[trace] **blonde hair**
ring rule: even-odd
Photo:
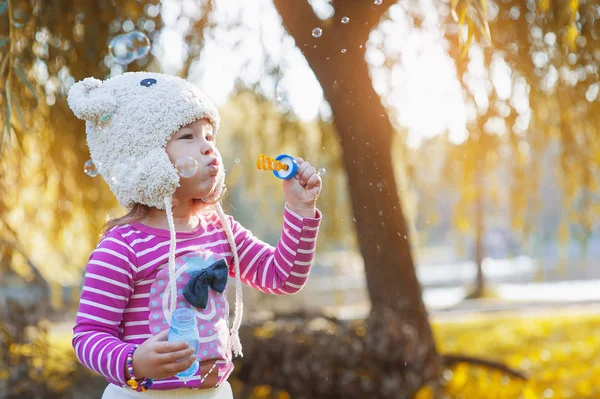
[[[102,229],[102,236],[115,227],[139,222],[145,219],[154,208],[143,204],[135,203],[131,209],[123,216],[107,220]],[[199,199],[194,199],[193,202],[192,211],[194,214],[198,213],[207,206],[215,204],[225,198],[227,192],[226,188],[224,188],[218,198],[210,201],[206,201]]]

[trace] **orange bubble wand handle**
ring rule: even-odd
[[[295,174],[297,170],[297,164],[295,160],[292,156],[286,154],[282,154],[275,158],[272,158],[263,154],[259,154],[258,159],[257,157],[256,165],[259,170],[267,170],[272,171],[275,176],[281,179],[291,179]]]
[[[258,169],[260,170],[283,171],[288,170],[288,166],[280,161],[270,157],[263,154],[259,154],[256,164]]]

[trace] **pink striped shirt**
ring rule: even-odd
[[[127,386],[124,372],[126,355],[134,344],[139,344],[168,327],[169,299],[170,291],[168,280],[169,231],[149,227],[139,223],[115,227],[105,235],[91,255],[86,270],[72,342],[79,361],[85,366],[102,375],[112,384]],[[167,390],[185,387],[203,389],[214,388],[227,379],[233,369],[226,292],[220,293],[210,290],[206,309],[197,309],[186,302],[181,292],[191,272],[223,258],[228,263],[230,276],[235,277],[233,256],[217,213],[206,213],[196,230],[176,233],[177,306],[187,306],[197,311],[200,346],[197,354],[200,364],[200,371],[186,383],[175,377],[155,381],[152,389]],[[296,293],[305,285],[312,265],[321,214],[318,210],[314,218],[305,218],[293,212],[285,206],[282,234],[275,248],[264,243],[229,216],[239,259],[242,282],[266,293],[281,295]]]

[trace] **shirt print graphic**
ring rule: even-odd
[[[227,297],[227,287],[221,294],[209,287],[207,305],[205,309],[195,307],[186,300],[183,294],[184,287],[193,273],[208,267],[220,259],[215,259],[213,253],[209,251],[197,251],[178,258],[175,263],[176,297],[177,307],[186,307],[195,311],[199,338],[199,346],[197,357],[200,364],[200,369],[196,375],[187,379],[187,381],[200,380],[201,388],[211,388],[217,386],[219,378],[217,362],[228,359],[229,330],[227,321],[229,312]],[[168,273],[168,263],[162,267],[150,289],[149,304],[149,324],[151,333],[155,335],[164,330],[169,328],[171,295]]]

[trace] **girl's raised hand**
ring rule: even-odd
[[[167,342],[169,329],[167,329],[148,339],[137,348],[134,353],[132,362],[135,378],[139,379],[144,378],[161,379],[170,377],[189,368],[196,359],[193,348],[189,347],[188,342]],[[126,368],[126,380],[130,377]]]
[[[293,179],[283,180],[283,187],[287,202],[290,209],[304,217],[315,217],[316,206],[316,202],[319,196],[322,186],[322,181],[315,168],[308,162],[299,157],[295,157],[298,167],[296,174]]]

